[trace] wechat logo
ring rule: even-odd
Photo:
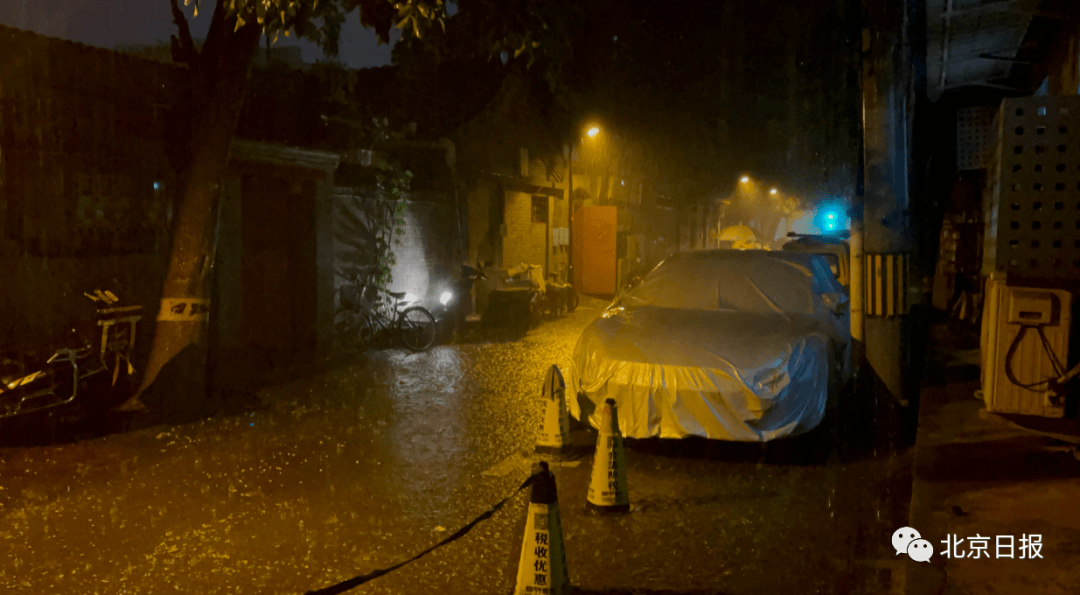
[[[913,560],[920,562],[928,562],[933,554],[933,549],[929,541],[922,539],[920,533],[916,530],[910,527],[903,527],[895,531],[892,536],[892,545],[896,551],[896,555],[906,554]]]

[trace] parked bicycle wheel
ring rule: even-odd
[[[374,341],[375,337],[375,328],[368,316],[362,312],[358,312],[357,323],[355,334],[359,350],[363,352],[370,348]]]
[[[436,323],[433,315],[423,307],[415,306],[407,309],[401,314],[400,329],[403,341],[408,348],[414,351],[423,351],[429,348],[434,342],[436,331]]]
[[[371,343],[372,335],[371,326],[365,315],[356,310],[346,308],[338,311],[334,318],[335,344],[338,349],[344,353],[353,354],[365,351]]]

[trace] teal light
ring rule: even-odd
[[[829,204],[820,205],[815,218],[816,224],[821,233],[830,234],[839,232],[847,227],[847,221],[843,205],[837,203],[841,201],[830,201]]]

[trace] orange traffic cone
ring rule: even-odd
[[[548,454],[561,454],[570,445],[569,418],[565,397],[566,387],[562,374],[556,365],[552,365],[549,370],[543,388],[543,396],[545,404],[545,411],[542,421],[542,425],[537,437],[536,452]]]
[[[629,512],[629,500],[623,439],[618,426],[617,408],[614,399],[607,399],[603,412],[587,498],[587,508],[598,512],[617,513]]]
[[[565,553],[555,479],[543,460],[540,464],[541,471],[532,487],[524,538],[519,561],[519,565],[514,595],[565,595],[571,592]]]

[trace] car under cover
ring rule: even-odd
[[[623,436],[674,438],[692,436],[731,441],[767,441],[808,431],[819,425],[831,400],[830,372],[836,358],[832,345],[847,345],[846,318],[837,317],[822,301],[821,294],[843,292],[820,255],[715,250],[689,253],[662,263],[634,289],[622,295],[582,332],[575,349],[570,384],[577,397],[569,399],[570,414],[598,426],[604,400],[613,398],[618,406],[619,427]]]

